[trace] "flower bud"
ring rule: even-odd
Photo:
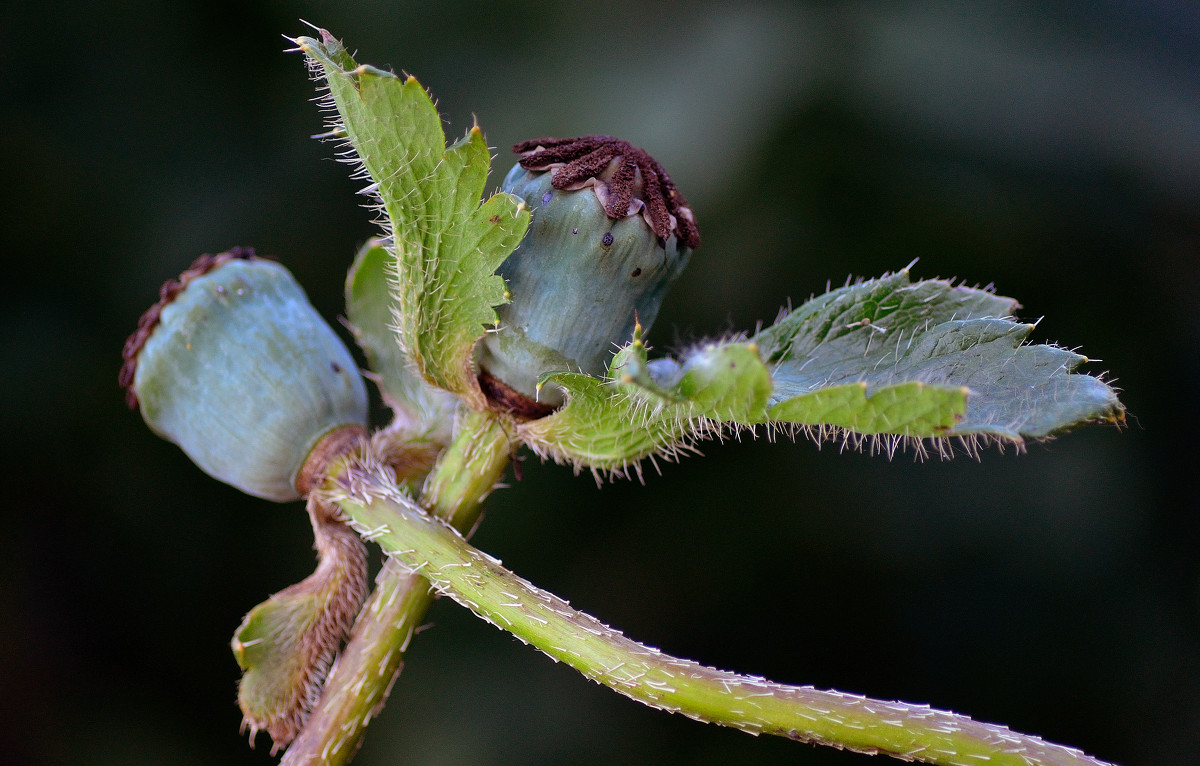
[[[494,402],[525,416],[544,414],[563,401],[558,391],[538,391],[537,381],[546,371],[571,370],[602,377],[616,348],[629,340],[637,319],[645,328],[651,324],[669,287],[682,272],[700,238],[690,209],[661,166],[643,151],[620,140],[600,135],[570,139],[537,138],[514,146],[514,151],[524,156],[503,181],[503,189],[525,200],[534,216],[524,240],[498,271],[506,280],[513,302],[498,307],[500,327],[485,337],[480,351],[481,383]]]
[[[324,436],[340,442],[343,435],[364,429],[368,404],[364,385],[351,353],[311,305],[290,272],[275,262],[254,257],[253,251],[238,249],[224,254],[202,256],[178,279],[163,285],[159,302],[143,315],[136,331],[126,343],[121,378],[130,406],[138,406],[149,428],[180,447],[205,472],[252,495],[276,501],[292,500],[302,496],[296,485],[306,461]]]

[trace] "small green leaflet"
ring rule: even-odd
[[[697,348],[682,364],[671,360],[648,361],[638,326],[633,341],[616,355],[610,365],[610,383],[580,373],[552,373],[543,377],[543,385],[559,385],[568,392],[569,403],[553,415],[519,425],[518,434],[538,454],[595,471],[621,471],[644,457],[656,455],[671,459],[690,449],[692,441],[724,430],[721,423],[747,423],[762,416],[771,390],[770,376],[752,343],[712,342]]]
[[[675,359],[648,361],[639,336],[613,359],[608,383],[576,374],[556,373],[545,376],[543,382],[565,388],[569,404],[551,416],[523,425],[520,433],[537,453],[593,470],[621,470],[652,454],[671,456],[695,440],[745,426],[798,427],[815,436],[850,435],[908,440],[932,439],[945,455],[945,438],[960,436],[969,450],[981,439],[1018,443],[1027,438],[1037,439],[1088,421],[1120,422],[1124,410],[1112,388],[1098,378],[1072,372],[1088,359],[1059,347],[1022,344],[1034,326],[1006,318],[1018,307],[1014,300],[939,280],[911,282],[907,270],[831,291],[806,302],[748,340],[703,343]]]
[[[507,300],[503,279],[493,273],[521,240],[531,217],[521,200],[501,192],[480,203],[490,164],[489,151],[477,126],[462,139],[447,148],[440,118],[428,94],[414,78],[402,79],[390,72],[356,64],[338,41],[322,29],[320,41],[304,36],[295,41],[327,84],[337,113],[331,134],[346,137],[363,169],[374,182],[368,189],[379,198],[389,221],[395,259],[390,275],[400,344],[421,375],[430,383],[481,405],[481,395],[474,377],[471,356],[475,341],[498,319],[493,307]]]

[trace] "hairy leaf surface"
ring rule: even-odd
[[[337,40],[322,30],[320,41],[303,36],[296,41],[328,86],[336,112],[332,134],[346,137],[355,159],[373,182],[367,189],[379,199],[390,229],[394,259],[390,275],[397,331],[402,347],[422,376],[434,385],[463,396],[478,406],[483,406],[471,360],[474,343],[498,319],[493,307],[506,301],[504,281],[493,273],[520,241],[529,223],[529,212],[520,200],[501,192],[480,203],[490,163],[489,150],[477,126],[462,139],[447,148],[440,117],[429,95],[414,78],[401,79],[391,72],[356,64]]]
[[[770,419],[819,425],[818,393],[837,386],[858,386],[872,403],[895,386],[904,389],[888,395],[892,402],[873,406],[881,415],[864,424],[831,423],[859,433],[887,433],[905,436],[978,436],[1014,442],[1027,438],[1041,438],[1085,421],[1119,418],[1123,410],[1112,388],[1096,377],[1074,373],[1087,357],[1051,345],[1022,345],[1034,326],[1009,320],[1018,303],[982,290],[954,286],[940,279],[911,283],[907,270],[826,293],[805,303],[756,336],[775,381]],[[960,408],[953,400],[962,397],[965,406]]]
[[[1039,439],[1087,421],[1120,421],[1124,411],[1113,389],[1098,378],[1074,372],[1087,358],[1050,345],[1022,345],[1034,326],[1009,319],[1019,304],[985,290],[958,287],[941,280],[910,282],[907,270],[827,292],[790,311],[748,340],[702,343],[677,359],[648,360],[639,337],[614,357],[608,383],[577,374],[547,374],[544,384],[562,386],[569,403],[555,414],[522,427],[522,435],[537,452],[580,467],[619,469],[655,453],[671,456],[694,440],[747,426],[799,426],[815,436],[883,437],[914,442],[932,438],[944,454],[946,437],[964,437],[969,448],[979,439],[1018,443],[1028,438]]]

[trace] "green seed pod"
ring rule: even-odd
[[[539,138],[516,145],[514,151],[524,156],[503,181],[503,189],[525,200],[534,217],[522,244],[500,267],[513,301],[499,307],[500,329],[486,336],[480,348],[481,383],[492,401],[525,417],[537,417],[563,402],[559,391],[538,391],[538,378],[547,371],[570,370],[602,377],[617,346],[629,341],[636,319],[648,328],[669,288],[683,270],[700,239],[692,213],[664,170],[645,152],[619,140],[600,135],[568,139]]]
[[[240,249],[214,256],[202,256],[180,278],[163,285],[158,303],[144,314],[125,348],[121,378],[130,407],[138,407],[150,429],[177,445],[205,472],[252,495],[276,501],[297,500],[310,476],[300,476],[306,461],[322,437],[338,432],[331,441],[348,441],[340,436],[363,431],[368,406],[365,387],[354,360],[339,338],[309,303],[302,289],[283,265],[255,257],[252,251]]]

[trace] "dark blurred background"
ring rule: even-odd
[[[479,121],[498,156],[495,180],[511,164],[510,144],[535,135],[617,134],[649,149],[669,170],[695,208],[706,240],[652,333],[659,350],[773,318],[779,304],[918,260],[914,275],[954,277],[1020,298],[1040,340],[1078,347],[1117,380],[1130,413],[1128,428],[1090,427],[1043,445],[945,462],[841,454],[835,445],[749,443],[718,445],[645,481],[604,486],[528,459],[520,482],[497,494],[474,542],[523,575],[643,641],[710,664],[776,679],[931,704],[1070,744],[1128,766],[1197,763],[1200,725],[1196,472],[1200,423],[1200,7],[1181,0],[972,3],[654,3],[563,4],[448,2],[117,2],[24,3],[6,9],[0,59],[0,240],[7,276],[0,317],[5,525],[0,533],[0,760],[7,764],[270,764],[265,737],[252,752],[238,733],[237,668],[226,643],[246,609],[312,571],[311,531],[300,506],[258,502],[206,477],[125,408],[115,381],[122,342],[161,284],[200,254],[248,244],[284,260],[327,318],[339,316],[343,274],[356,247],[376,232],[332,146],[308,138],[322,129],[301,56],[281,52],[306,19],[343,37],[364,61],[413,73],[435,93],[452,137]],[[709,727],[646,709],[586,681],[448,602],[439,602],[357,764],[723,763],[869,764],[867,758]]]

